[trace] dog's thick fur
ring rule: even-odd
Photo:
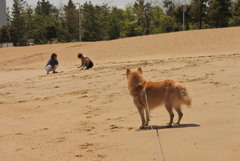
[[[181,110],[181,105],[184,104],[188,106],[192,105],[191,104],[191,99],[186,89],[182,84],[175,82],[171,80],[167,80],[158,82],[153,82],[149,81],[143,76],[141,68],[140,68],[136,71],[130,71],[128,68],[126,72],[129,92],[132,97],[141,117],[142,123],[143,124],[139,127],[141,128],[145,128],[143,127],[148,126],[149,120],[150,122],[149,113],[146,103],[145,92],[146,92],[149,110],[151,110],[162,104],[164,104],[170,116],[170,120],[167,126],[167,127],[171,127],[173,122],[174,115],[173,110],[174,109],[177,111],[178,115],[178,119],[177,124],[180,124],[181,119],[183,115],[182,111]],[[146,118],[145,120],[144,114],[144,110],[146,113]]]

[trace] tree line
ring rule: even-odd
[[[25,0],[15,0],[10,12],[8,9],[7,18],[7,25],[0,28],[0,42],[12,42],[18,46],[25,45],[31,42],[37,44],[43,44],[55,42],[74,42],[79,40],[79,32],[81,32],[83,42],[84,41],[98,41],[153,34],[172,32],[183,30],[183,4],[178,4],[173,0],[164,0],[162,6],[143,0],[136,0],[134,4],[125,7],[124,9],[115,7],[111,7],[107,4],[95,5],[88,1],[81,5],[79,15],[79,10],[71,0],[61,8],[57,8],[47,0],[39,0],[35,8],[30,7]],[[187,9],[185,13],[185,30],[228,27],[240,25],[240,0],[191,0],[185,5]],[[81,30],[79,30],[79,19],[81,24]]]

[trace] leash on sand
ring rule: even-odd
[[[149,117],[150,121],[149,119],[149,124],[151,128],[151,130],[154,130],[153,125],[151,123],[149,106],[147,97],[146,86],[144,87],[144,91],[146,102],[147,110]],[[166,161],[165,158],[161,142],[159,133],[157,128],[155,129],[156,131],[156,136],[158,140],[159,145],[162,155],[162,157],[163,161]],[[161,159],[160,155],[160,154],[161,153],[157,152],[159,159],[159,161],[160,161],[160,157]]]

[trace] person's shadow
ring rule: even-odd
[[[144,127],[144,129],[139,129],[142,130],[146,130],[157,129],[155,130],[162,129],[168,129],[183,128],[194,127],[198,127],[201,125],[190,123],[192,124],[179,124],[181,125],[174,124],[170,127],[163,126],[155,125]]]

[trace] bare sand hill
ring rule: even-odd
[[[153,123],[158,129],[166,161],[240,161],[240,155],[240,93],[240,35],[240,27],[222,29],[213,29],[198,31],[190,31],[130,38],[111,41],[71,43],[52,45],[43,45],[28,47],[16,47],[4,49],[0,49],[0,128],[0,160],[7,161],[29,160],[50,161],[54,160],[63,161],[69,160],[90,161],[147,161],[162,160],[162,155],[159,148],[155,132],[150,130],[137,130],[140,123],[140,118],[131,98],[128,94],[125,76],[126,67],[134,70],[141,66],[146,77],[153,81],[172,79],[184,83],[191,94],[193,101],[192,108],[183,108],[184,116],[180,127],[164,128],[169,118],[168,114],[163,107],[153,110],[151,114]],[[60,73],[47,75],[43,69],[52,52],[56,52],[59,56],[60,65],[58,69]],[[86,71],[79,71],[76,67],[80,63],[76,56],[79,51],[91,57],[95,63],[94,69]]]

